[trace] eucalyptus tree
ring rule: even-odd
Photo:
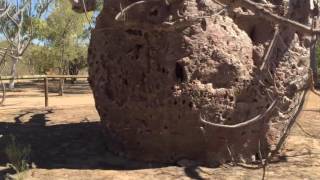
[[[58,69],[57,73],[64,74],[68,73],[68,68],[69,62],[74,61],[77,59],[85,59],[87,52],[87,48],[89,40],[90,29],[93,25],[91,19],[93,17],[93,13],[88,13],[85,15],[78,15],[76,12],[72,11],[71,4],[69,1],[57,0],[52,4],[52,8],[50,13],[45,20],[40,20],[38,23],[39,29],[41,29],[38,35],[38,39],[43,43],[43,48],[47,50],[41,53],[50,54],[50,65]]]
[[[0,19],[1,29],[1,33],[9,43],[9,47],[5,49],[7,53],[5,54],[11,57],[12,62],[11,71],[11,76],[15,77],[17,73],[17,65],[22,59],[23,55],[29,46],[32,41],[35,37],[34,33],[36,28],[33,23],[35,19],[39,19],[42,18],[49,6],[54,0],[40,0],[36,1],[28,0],[15,0],[17,1],[9,0],[2,0],[1,4],[4,4],[7,8],[5,12]],[[9,84],[9,88],[13,90],[15,83],[15,79],[13,78]]]

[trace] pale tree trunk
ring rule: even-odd
[[[13,62],[11,67],[11,71],[10,75],[14,78],[10,80],[8,88],[11,90],[14,89],[15,85],[15,81],[17,73],[17,65],[19,61],[19,58],[15,58],[14,60],[13,58]]]
[[[11,67],[11,75],[13,78],[9,84],[9,89],[13,89],[15,85],[15,78],[17,71],[17,65],[21,59],[24,53],[30,44],[33,38],[33,26],[31,22],[30,26],[25,26],[29,29],[23,29],[25,21],[25,18],[28,12],[30,13],[28,16],[34,18],[40,18],[53,0],[48,0],[44,2],[34,4],[30,1],[26,1],[22,2],[17,1],[16,5],[12,5],[13,3],[7,1],[8,7],[0,7],[0,18],[5,15],[10,19],[8,21],[12,22],[17,29],[16,34],[10,35],[11,33],[7,32],[6,28],[2,28],[2,33],[13,48],[12,53],[13,63]],[[37,8],[36,16],[32,15],[30,12],[35,12],[33,8]],[[12,12],[13,13],[9,13],[11,8]],[[9,28],[10,31],[13,28]],[[1,12],[6,12],[2,14]]]

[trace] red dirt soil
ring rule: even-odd
[[[14,92],[9,92],[5,105],[0,107],[0,135],[14,134],[19,142],[32,145],[31,161],[37,166],[22,175],[26,179],[52,180],[63,179],[152,179],[261,179],[263,169],[249,169],[227,165],[216,168],[211,168],[192,166],[182,167],[159,164],[153,164],[129,161],[113,155],[107,151],[100,129],[99,118],[94,106],[94,101],[89,88],[85,82],[78,83],[72,86],[66,84],[66,94],[62,97],[57,96],[56,87],[52,82],[50,87],[49,108],[44,108],[44,101],[41,82],[20,84]],[[268,165],[266,172],[267,179],[320,179],[320,134],[320,98],[310,92],[303,110],[297,122],[306,132],[302,131],[296,124],[293,129],[277,162],[273,162]],[[6,167],[7,160],[3,153],[4,145],[0,137],[0,178],[10,171]]]

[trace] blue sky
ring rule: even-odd
[[[8,0],[9,2],[13,4],[20,3],[23,1],[21,0]],[[48,16],[50,13],[50,8],[43,16],[42,18],[44,18],[48,17]],[[1,32],[0,33],[0,41],[3,40],[5,40],[5,38]],[[37,3],[39,0],[32,0],[32,3],[33,5]]]

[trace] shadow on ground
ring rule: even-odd
[[[19,143],[27,145],[31,145],[31,160],[38,168],[47,169],[58,169],[62,168],[69,169],[91,169],[130,170],[163,167],[167,165],[161,164],[154,164],[131,161],[125,159],[114,155],[107,151],[105,139],[100,129],[100,122],[93,122],[83,121],[79,123],[67,124],[62,124],[46,126],[47,121],[46,115],[53,113],[52,110],[46,110],[41,113],[33,114],[28,122],[23,123],[20,119],[23,116],[33,112],[26,112],[14,118],[15,122],[10,123],[4,122],[0,122],[0,134],[5,136],[14,135]],[[4,148],[0,148],[0,166],[5,166],[8,161],[4,152]],[[0,147],[5,147],[6,143],[5,138],[0,138]],[[0,175],[6,173],[5,171],[0,171]]]

